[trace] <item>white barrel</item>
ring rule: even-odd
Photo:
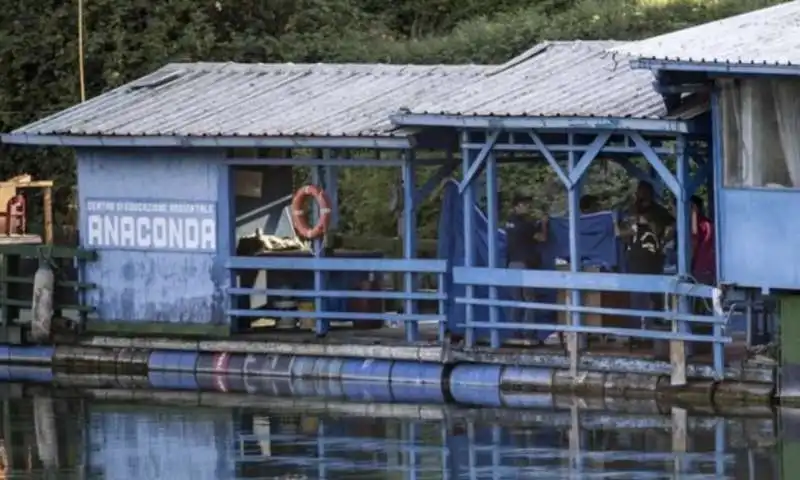
[[[52,269],[47,265],[42,265],[37,270],[34,277],[32,308],[31,339],[35,342],[47,342],[50,338],[53,313],[54,275]]]

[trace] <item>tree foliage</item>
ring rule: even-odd
[[[381,62],[431,64],[440,63],[500,63],[545,39],[639,39],[781,2],[772,0],[396,0],[392,2],[373,0],[126,0],[84,0],[86,96],[92,97],[174,61],[304,62]],[[28,2],[8,0],[0,14],[0,131],[8,131],[80,101],[78,66],[77,0]],[[342,173],[344,226],[357,234],[394,235],[397,224],[388,211],[387,193],[397,181],[396,171]],[[63,206],[74,181],[74,160],[70,152],[54,150],[32,150],[2,146],[1,178],[22,172],[56,180],[62,188],[56,192],[56,200]],[[502,169],[500,185],[537,192],[542,208],[560,199],[552,174],[539,168],[516,166]],[[606,197],[612,198],[625,184],[624,174],[604,169],[587,187]],[[421,227],[426,235],[435,234],[436,204],[428,202],[421,213]]]

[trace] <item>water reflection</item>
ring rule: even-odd
[[[655,402],[628,402],[598,409],[590,403],[568,397],[539,408],[517,409],[458,408],[444,405],[406,405],[311,398],[260,397],[251,395],[132,391],[96,388],[48,391],[5,385],[2,407],[2,436],[12,474],[35,473],[37,478],[130,479],[166,479],[171,480],[272,478],[345,479],[421,479],[592,478],[617,479],[696,478],[792,479],[792,475],[779,476],[781,462],[786,467],[800,451],[789,440],[776,447],[776,423],[772,416],[724,418],[673,407],[661,414]],[[545,400],[531,396],[519,402],[545,405]]]

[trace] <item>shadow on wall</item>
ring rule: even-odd
[[[232,171],[233,177],[233,186],[235,197],[234,203],[236,219],[236,238],[254,234],[258,228],[263,234],[289,237],[293,235],[289,208],[293,192],[292,168],[287,166],[262,166],[260,167],[234,167]]]

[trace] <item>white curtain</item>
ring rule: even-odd
[[[779,141],[788,173],[793,187],[800,187],[800,81],[793,79],[772,80],[772,90],[777,120]]]
[[[723,129],[723,153],[725,161],[725,185],[730,186],[759,187],[800,187],[800,101],[800,82],[793,80],[755,79],[720,80]]]

